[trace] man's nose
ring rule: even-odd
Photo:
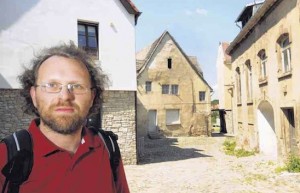
[[[72,91],[66,86],[63,86],[60,93],[60,98],[64,99],[62,100],[67,100],[74,99],[74,95]]]

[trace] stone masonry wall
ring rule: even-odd
[[[119,137],[118,141],[123,159],[124,164],[137,164],[136,149],[136,139],[135,108],[135,91],[105,91],[105,102],[103,105],[103,114],[102,127],[106,129],[115,132]],[[24,99],[20,95],[20,90],[16,89],[0,89],[0,140],[6,136],[12,133],[17,130],[22,129],[27,129],[31,121],[35,117],[23,113],[22,107]]]
[[[102,112],[102,127],[103,129],[112,131],[117,134],[119,138],[118,141],[120,148],[122,157],[124,164],[137,164],[136,131],[136,109],[135,105],[136,101],[136,91],[106,91],[104,97],[104,102]]]
[[[29,125],[29,124],[34,117],[23,113],[22,107],[23,105],[23,99],[20,95],[20,90],[16,89],[0,89],[0,139],[1,139],[17,130],[22,129],[27,129]]]

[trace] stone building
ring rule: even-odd
[[[292,153],[299,154],[300,130],[300,123],[298,118],[300,111],[300,89],[297,85],[300,80],[300,62],[297,58],[300,53],[300,0],[266,0],[257,7],[255,3],[247,5],[236,21],[242,23],[241,30],[226,51],[232,57],[232,78],[234,83],[233,102],[234,125],[237,130],[238,144],[245,148],[258,150],[262,153],[281,159]]]
[[[137,162],[136,151],[136,77],[135,54],[135,26],[140,13],[130,0],[91,0],[87,2],[79,0],[30,0],[22,2],[16,0],[0,1],[1,10],[0,15],[0,126],[0,139],[18,129],[27,128],[30,120],[34,117],[22,114],[22,100],[19,95],[19,90],[20,86],[17,80],[17,76],[22,70],[23,65],[27,66],[33,56],[43,48],[52,46],[60,43],[72,41],[77,45],[85,50],[94,57],[96,64],[101,66],[105,73],[108,74],[111,83],[105,94],[105,101],[102,108],[102,113],[99,112],[96,122],[101,123],[103,128],[116,132],[119,137],[119,142],[124,162],[127,164],[134,164]]]
[[[204,78],[196,57],[191,57],[187,56],[169,32],[165,31],[156,41],[136,54],[137,62],[137,120],[138,136],[141,137],[148,135],[153,138],[157,137],[158,133],[167,136],[210,135],[211,128],[210,119],[210,105],[211,101],[210,96],[212,89],[208,84]]]
[[[218,92],[219,103],[218,105],[219,117],[221,121],[221,131],[225,132],[224,131],[229,134],[235,134],[235,130],[233,126],[232,101],[233,89],[233,82],[231,73],[231,58],[226,52],[227,47],[228,49],[229,43],[225,42],[220,42],[218,52],[216,68],[217,66],[217,72]]]

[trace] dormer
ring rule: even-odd
[[[250,3],[246,5],[238,17],[235,22],[238,23],[240,22],[241,24],[241,26],[239,25],[240,28],[243,28],[250,19],[257,11],[263,4],[265,0],[260,0],[262,1],[254,1],[254,3]]]

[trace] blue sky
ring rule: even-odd
[[[204,73],[204,77],[210,85],[215,91],[212,98],[213,99],[217,98],[217,85],[216,62],[217,54],[219,43],[225,41],[229,42],[233,40],[239,32],[239,28],[236,26],[235,21],[238,16],[244,8],[246,4],[255,2],[253,0],[131,0],[142,13],[138,20],[136,27],[136,50],[138,51],[152,43],[166,30],[173,36],[187,55],[193,56],[197,56],[199,62]]]

